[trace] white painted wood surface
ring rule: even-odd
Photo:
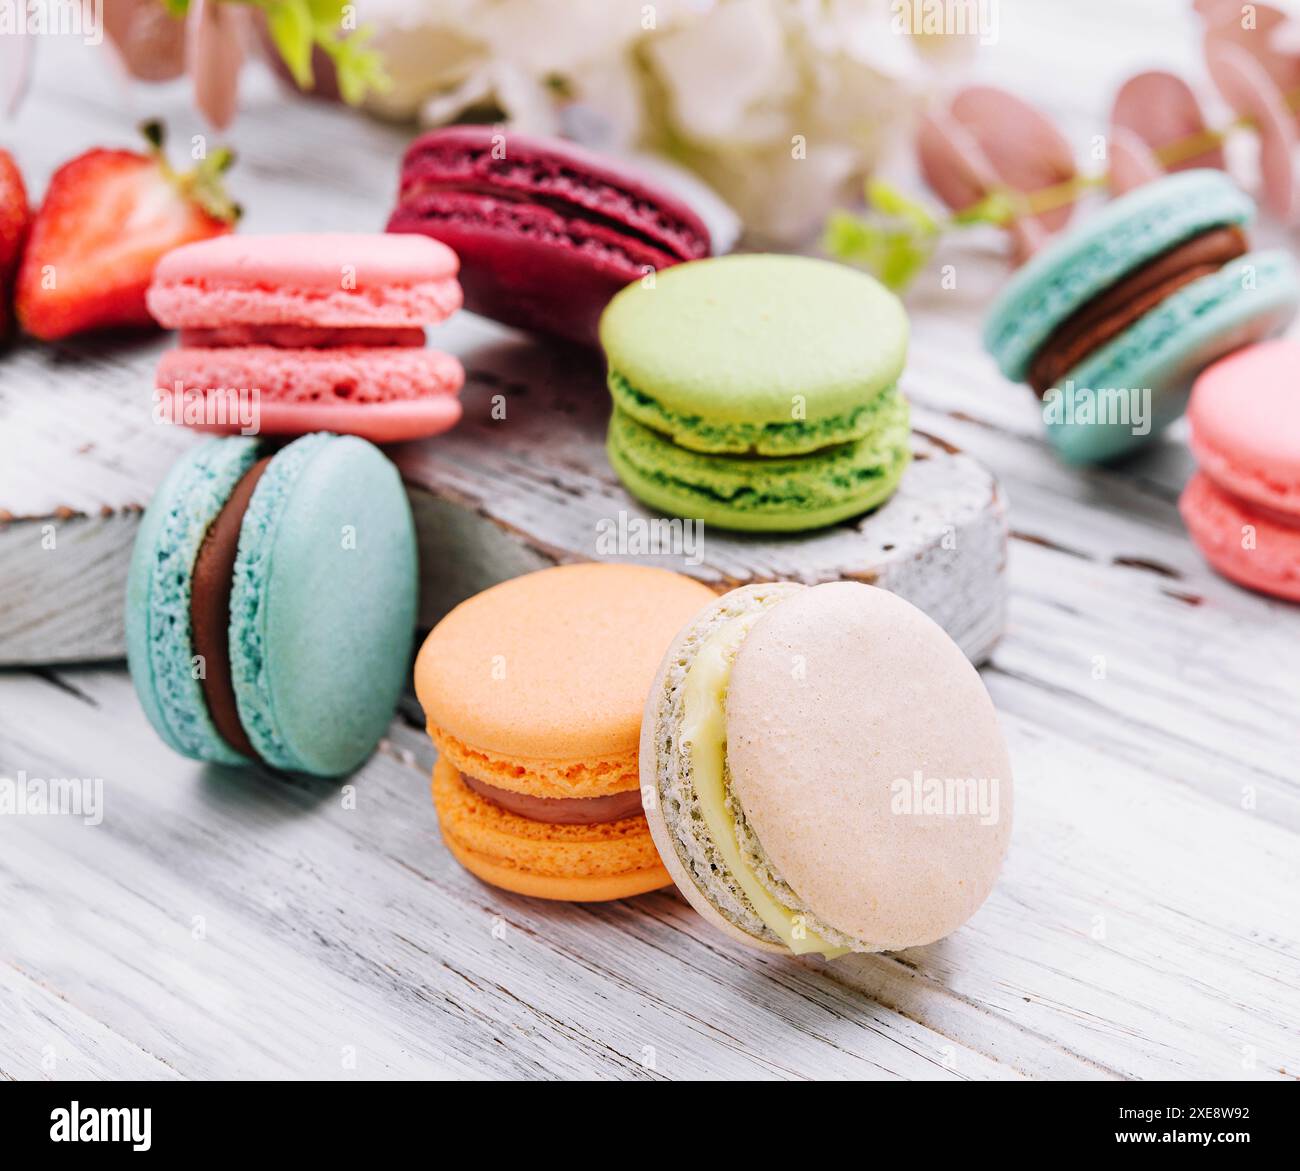
[[[0,671],[0,776],[103,778],[103,825],[52,817],[0,817],[0,1073],[11,1077],[318,1077],[452,1076],[1025,1078],[1030,1077],[1292,1078],[1300,1074],[1300,610],[1237,589],[1209,572],[1183,534],[1174,499],[1191,466],[1178,434],[1124,468],[1082,472],[1058,466],[1042,442],[1033,405],[978,352],[976,325],[1002,270],[981,238],[944,246],[960,277],[955,292],[923,279],[909,298],[916,336],[907,380],[920,428],[972,452],[997,473],[1011,506],[1009,626],[984,673],[1010,741],[1018,788],[1016,833],[1003,878],[987,905],[950,940],[900,954],[823,963],[750,955],[716,937],[670,892],[603,906],[555,906],[508,896],[473,881],[441,849],[426,787],[433,754],[413,705],[351,787],[199,766],[174,757],[150,732],[118,667]],[[1174,63],[1195,79],[1194,29],[1181,3],[1113,0],[1088,5],[1002,0],[999,44],[981,51],[975,70],[1051,104],[1083,152],[1117,82],[1139,66]],[[333,120],[313,107],[280,130],[281,113],[258,100],[280,158],[244,160],[268,185],[284,184],[284,220],[254,227],[377,225],[373,175],[336,174],[330,166]],[[43,53],[33,99],[7,137],[22,138],[29,167],[50,166],[81,144],[38,134],[40,110],[102,126],[95,65],[60,80]],[[377,129],[371,162],[387,184],[402,135]],[[338,193],[327,213],[290,173]],[[127,442],[115,419],[102,419],[105,444]],[[125,449],[108,462],[129,477]]]

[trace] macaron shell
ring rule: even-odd
[[[175,463],[155,493],[137,531],[128,577],[125,624],[130,674],[148,720],[169,747],[191,758],[234,764],[245,762],[221,737],[212,722],[195,668],[190,619],[191,576],[196,558],[208,530],[238,482],[258,458],[259,446],[253,438],[203,442],[190,449]]]
[[[235,692],[241,721],[260,757],[278,768],[332,776],[347,774],[364,761],[386,731],[406,677],[415,623],[417,592],[415,531],[398,471],[375,447],[355,437],[315,434],[295,441],[274,457],[255,489],[241,529],[231,600],[230,646]]]
[[[1300,308],[1300,276],[1291,257],[1282,251],[1250,252],[1217,272],[1186,285],[1069,372],[1068,381],[1080,388],[1149,388],[1151,392],[1151,433],[1157,433],[1181,414],[1193,381],[1200,371],[1226,354],[1283,331]],[[1078,463],[1102,461],[1118,457],[1143,445],[1150,436],[1135,434],[1127,423],[1064,422],[1048,419],[1047,436],[1065,460]]]
[[[287,349],[272,346],[179,348],[164,352],[157,371],[157,386],[170,389],[180,382],[187,390],[214,388],[254,388],[262,400],[284,403],[331,405],[355,405],[457,395],[464,383],[464,370],[457,358],[434,349],[411,347],[352,347]]]
[[[434,628],[422,647],[415,666],[416,690],[429,722],[474,749],[500,755],[549,760],[586,760],[625,754],[636,749],[645,694],[663,652],[685,620],[714,595],[706,585],[666,570],[623,564],[579,564],[548,569],[503,582],[457,606]]]
[[[600,335],[609,365],[634,391],[654,399],[668,411],[713,422],[786,424],[795,418],[812,422],[851,413],[897,382],[904,364],[908,334],[907,317],[899,300],[870,276],[831,262],[794,256],[747,254],[682,264],[656,276],[653,284],[638,282],[618,293],[601,319]]]
[[[820,920],[878,950],[893,950],[930,943],[956,929],[976,911],[992,889],[1008,844],[1012,815],[1011,766],[991,701],[977,673],[949,637],[918,609],[887,592],[856,583],[835,582],[802,591],[763,613],[740,647],[733,664],[726,704],[727,756],[733,790],[764,852],[785,881]],[[921,816],[893,810],[895,781],[909,786],[918,773],[923,779],[974,778],[998,802],[988,825],[975,813]]]
[[[550,210],[497,202],[425,198],[404,202],[389,219],[388,232],[401,234],[428,233],[454,247],[466,264],[460,277],[468,310],[515,328],[554,335],[584,346],[596,345],[600,315],[613,297],[630,282],[676,262],[669,255],[597,224],[574,224]]]
[[[428,730],[441,758],[447,760],[458,770],[497,788],[535,797],[560,799],[605,797],[638,787],[638,771],[635,751],[573,759],[550,759],[507,755],[468,745],[436,725],[430,723]]]
[[[641,172],[640,168],[559,138],[515,133],[493,126],[462,125],[427,132],[410,144],[403,161],[403,194],[437,185],[451,186],[525,199],[533,199],[582,211],[623,229],[626,234],[640,236],[680,259],[706,254],[709,243],[708,229],[697,213],[674,193]]]
[[[438,435],[455,426],[462,417],[462,406],[457,398],[448,395],[399,401],[351,405],[335,405],[291,402],[287,403],[268,402],[260,404],[256,432],[268,436],[301,436],[320,431],[352,435],[377,444],[388,444]],[[215,434],[236,434],[244,430],[241,421],[227,417],[226,421],[187,423],[193,430]],[[217,421],[222,417],[214,413],[212,418]]]
[[[1300,518],[1300,344],[1290,339],[1278,339],[1246,348],[1210,366],[1196,381],[1188,411],[1191,447],[1203,472],[1227,491],[1247,501]]]
[[[167,253],[158,264],[146,299],[151,314],[167,328],[268,324],[290,324],[335,327],[361,326],[382,327],[420,326],[439,322],[460,307],[462,295],[455,277],[459,265],[455,254],[441,243],[423,238],[403,239],[381,234],[230,235],[186,245]]]
[[[1250,504],[1225,492],[1204,472],[1198,472],[1189,482],[1179,500],[1180,513],[1193,541],[1211,566],[1228,579],[1254,590],[1300,603],[1300,527],[1284,524],[1275,516],[1262,512]]]
[[[984,343],[1008,378],[1023,382],[1031,360],[1056,327],[1096,295],[1139,266],[1194,235],[1214,227],[1246,223],[1253,217],[1254,205],[1226,175],[1214,170],[1198,170],[1169,175],[1115,200],[1054,241],[1013,276],[991,308],[984,331]]]
[[[680,448],[616,409],[612,417],[607,443],[609,461],[628,491],[654,509],[725,528],[758,532],[808,531],[859,515],[886,502],[898,486],[910,460],[908,407],[901,395],[894,395],[879,430],[866,438],[803,456],[765,459],[707,455]]]
[[[487,883],[519,894],[562,901],[603,901],[630,897],[670,885],[672,880],[660,861],[643,816],[589,826],[549,824],[520,817],[472,792],[460,779],[451,763],[440,758],[433,771],[432,794],[444,842],[460,864]]]

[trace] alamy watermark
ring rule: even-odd
[[[615,518],[601,518],[596,525],[595,551],[598,556],[630,555],[637,556],[657,555],[682,557],[686,565],[695,566],[702,564],[704,553],[704,522],[698,519],[634,517],[622,509]]]
[[[26,771],[20,769],[15,777],[0,776],[0,816],[63,816],[80,817],[87,826],[99,826],[103,820],[103,778],[44,778],[29,776]]]
[[[1118,387],[1096,388],[1077,387],[1071,379],[1062,387],[1053,387],[1044,394],[1042,405],[1044,422],[1053,425],[1105,425],[1127,427],[1134,436],[1147,436],[1152,430],[1152,389],[1148,387]]]
[[[991,45],[997,42],[999,35],[999,0],[891,0],[891,29],[897,35],[932,36],[976,36],[982,45]]]
[[[87,45],[100,45],[104,39],[103,0],[0,0],[0,36],[64,36],[81,38]]]
[[[156,388],[153,397],[152,417],[155,423],[238,430],[244,436],[259,434],[261,425],[260,402],[261,393],[258,388],[213,387],[209,388],[187,388],[179,379],[171,389]]]
[[[999,819],[999,797],[1000,783],[998,778],[972,777],[927,777],[918,768],[910,778],[896,778],[891,785],[891,814],[902,816],[924,816],[943,817],[974,816],[982,826],[996,824]]]

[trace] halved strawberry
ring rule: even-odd
[[[100,327],[153,325],[145,304],[145,293],[160,256],[180,245],[230,232],[240,212],[222,190],[221,177],[234,158],[224,147],[213,152],[191,172],[173,172],[162,152],[162,125],[150,122],[142,128],[152,147],[149,154],[97,148],[67,163],[55,173],[33,223],[17,281],[15,308],[20,325],[30,334],[49,341]]]
[[[11,308],[14,277],[17,271],[31,218],[25,186],[20,172],[12,156],[6,151],[0,148],[0,342],[6,341],[11,332],[12,320]]]

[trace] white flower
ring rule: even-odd
[[[526,132],[564,134],[605,150],[655,150],[696,171],[736,207],[752,235],[785,244],[808,237],[843,193],[871,169],[893,131],[908,124],[929,82],[936,44],[895,32],[891,0],[469,0],[361,0],[358,18],[373,28],[395,86],[368,104],[378,112],[440,125],[470,115],[496,117]]]

